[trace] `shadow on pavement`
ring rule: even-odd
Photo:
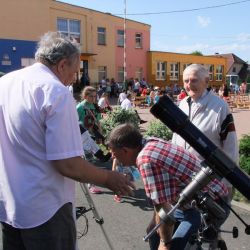
[[[145,190],[141,188],[134,190],[134,196],[132,197],[133,196],[128,197],[124,197],[124,203],[128,203],[134,206],[138,207],[144,211],[149,211],[153,210],[153,206],[149,203],[147,196],[146,198]]]

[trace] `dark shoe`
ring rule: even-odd
[[[94,154],[96,158],[100,160],[102,162],[107,162],[111,157],[111,153],[107,153],[105,156],[102,150],[99,150]]]
[[[140,124],[143,124],[147,122],[148,121],[140,120]]]

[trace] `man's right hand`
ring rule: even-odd
[[[133,183],[129,181],[126,175],[118,173],[119,172],[101,169],[88,162],[80,157],[73,157],[68,159],[56,160],[52,161],[53,165],[57,170],[62,175],[73,179],[77,181],[82,182],[89,183],[105,187],[113,191],[118,195],[133,195],[133,190],[135,187]]]
[[[126,175],[119,173],[115,171],[108,171],[108,174],[107,179],[105,185],[108,189],[112,190],[116,194],[120,196],[121,195],[133,195],[133,189],[135,189],[135,185],[130,181],[128,179],[126,176]]]

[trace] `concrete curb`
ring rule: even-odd
[[[250,212],[250,204],[245,203],[232,200],[232,206],[234,206],[245,210],[249,212]]]

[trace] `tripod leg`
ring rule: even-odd
[[[80,183],[80,186],[84,194],[89,206],[91,211],[92,211],[95,221],[99,224],[102,232],[106,241],[108,246],[109,246],[110,250],[114,250],[113,246],[102,224],[104,223],[104,221],[102,217],[101,218],[96,208],[94,202],[89,192],[89,190],[87,186],[88,185],[84,183]]]
[[[103,224],[104,222],[102,217],[100,217],[95,207],[94,202],[89,192],[89,190],[86,184],[80,183],[80,186],[84,194],[90,208],[91,209],[94,216],[95,221],[99,224]]]

